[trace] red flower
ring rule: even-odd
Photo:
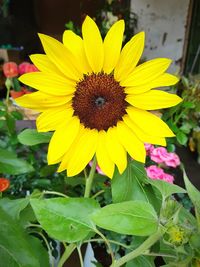
[[[19,67],[19,74],[21,75],[26,73],[38,71],[38,70],[34,65],[29,63],[30,62],[24,62],[20,64]]]
[[[27,65],[26,69],[26,73],[33,72],[35,72],[39,70],[34,66],[36,65],[30,64],[28,65]]]
[[[6,190],[8,187],[9,189],[10,183],[10,181],[8,179],[4,178],[0,178],[0,192],[2,192]]]
[[[14,62],[6,62],[8,63],[4,63],[3,68],[4,75],[8,78],[10,78],[17,77],[18,75],[18,67],[16,63]]]

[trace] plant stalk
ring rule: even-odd
[[[158,228],[158,231],[154,234],[152,235],[148,238],[137,248],[131,252],[127,254],[121,258],[117,260],[113,263],[112,263],[110,267],[119,267],[123,265],[133,259],[141,255],[155,243],[160,239],[163,233],[162,232],[161,228]]]
[[[88,178],[86,178],[86,183],[84,196],[85,198],[89,198],[90,196],[92,185],[94,177],[94,176],[96,169],[97,161],[95,156],[93,159],[93,161],[92,165]]]
[[[66,261],[70,256],[75,249],[76,248],[76,244],[71,243],[73,244],[68,245],[65,250],[65,251],[61,257],[57,267],[62,267]]]

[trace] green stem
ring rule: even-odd
[[[37,234],[39,234],[43,239],[47,247],[49,253],[50,259],[51,257],[51,261],[52,267],[56,266],[54,264],[54,260],[55,260],[52,254],[52,252],[48,242],[46,238],[41,232],[37,232]]]
[[[62,193],[54,191],[43,191],[42,194],[46,195],[44,194],[49,194],[61,196],[67,198],[68,198],[68,196]]]
[[[95,231],[103,240],[107,246],[111,257],[112,263],[115,261],[114,254],[111,246],[109,242],[106,238],[101,232],[96,229]]]
[[[83,259],[80,246],[77,246],[78,256],[79,254],[80,263],[81,267],[84,267],[83,260]]]
[[[162,235],[162,231],[160,227],[156,233],[152,235],[148,238],[137,248],[131,252],[127,254],[118,260],[117,260],[113,263],[112,263],[110,267],[119,267],[123,265],[133,259],[141,255],[154,244],[160,239]]]
[[[168,254],[153,253],[143,253],[142,255],[150,256],[155,257],[167,257],[176,259],[176,256]]]
[[[68,245],[65,250],[65,251],[60,259],[60,260],[57,267],[62,267],[66,261],[70,256],[75,249],[76,247],[76,245],[72,243],[73,244]]]
[[[105,192],[105,190],[100,190],[100,191],[93,195],[92,198],[95,198],[101,194]]]
[[[12,81],[11,78],[7,78],[5,83],[7,91],[6,94],[6,104],[8,108],[9,102],[9,98]]]
[[[95,158],[94,156],[92,165],[88,178],[86,179],[86,183],[84,196],[85,198],[89,198],[90,196],[91,189],[94,177],[94,176],[96,169],[97,162],[96,160],[96,156]]]
[[[131,246],[123,244],[124,243],[116,242],[118,241],[108,239],[108,242],[112,244],[112,243],[120,246],[130,250],[131,248]],[[84,243],[97,242],[106,242],[102,239],[97,238],[95,239],[85,240]]]

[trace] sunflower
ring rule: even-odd
[[[120,20],[113,24],[103,41],[96,23],[87,15],[82,26],[82,38],[69,30],[64,31],[62,43],[44,34],[39,34],[46,55],[38,54],[29,56],[39,72],[25,74],[19,78],[21,82],[38,90],[37,92],[17,98],[17,103],[24,107],[34,109],[41,112],[36,121],[38,132],[54,131],[48,150],[48,164],[55,164],[60,162],[59,171],[67,170],[67,176],[74,176],[81,172],[95,155],[99,166],[108,177],[112,178],[116,164],[120,174],[127,168],[127,153],[138,162],[145,162],[144,142],[166,146],[165,137],[175,136],[169,128],[161,119],[149,111],[173,106],[181,102],[181,98],[173,94],[153,89],[163,86],[168,86],[177,83],[178,79],[174,76],[165,72],[171,63],[171,59],[159,58],[148,61],[138,66],[137,65],[144,48],[144,32],[138,33],[122,48],[124,21]]]

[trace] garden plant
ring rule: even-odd
[[[62,43],[44,34],[39,34],[45,53],[29,56],[37,69],[33,72],[23,74],[18,81],[36,90],[15,99],[14,105],[18,105],[19,110],[12,110],[8,92],[13,85],[13,78],[7,73],[7,97],[0,107],[2,137],[0,141],[0,169],[1,173],[0,184],[1,197],[0,202],[0,267],[38,267],[55,266],[62,267],[74,251],[78,252],[81,267],[85,266],[81,248],[85,244],[99,244],[106,248],[110,267],[156,266],[156,259],[161,258],[164,266],[196,267],[200,265],[200,193],[189,180],[179,160],[178,156],[164,148],[167,139],[175,136],[167,124],[152,111],[175,106],[185,102],[178,95],[156,89],[165,86],[170,86],[178,83],[178,78],[166,72],[172,60],[160,57],[138,65],[144,48],[145,35],[142,31],[133,37],[122,48],[123,36],[125,26],[123,20],[119,20],[112,25],[103,41],[95,21],[87,15],[82,26],[82,38],[69,30],[65,30]],[[20,132],[16,127],[16,120],[22,119],[19,106],[41,112],[36,121],[36,129],[26,129]],[[180,165],[183,175],[185,189],[175,185],[173,176],[168,172],[170,167],[174,168]],[[194,209],[188,210],[175,199],[178,193],[188,194]],[[56,255],[58,245],[63,245],[64,251],[60,256]],[[105,266],[96,261],[95,266]],[[147,155],[149,163],[145,165]],[[48,145],[47,160],[45,156]],[[34,185],[34,179],[39,183]]]

